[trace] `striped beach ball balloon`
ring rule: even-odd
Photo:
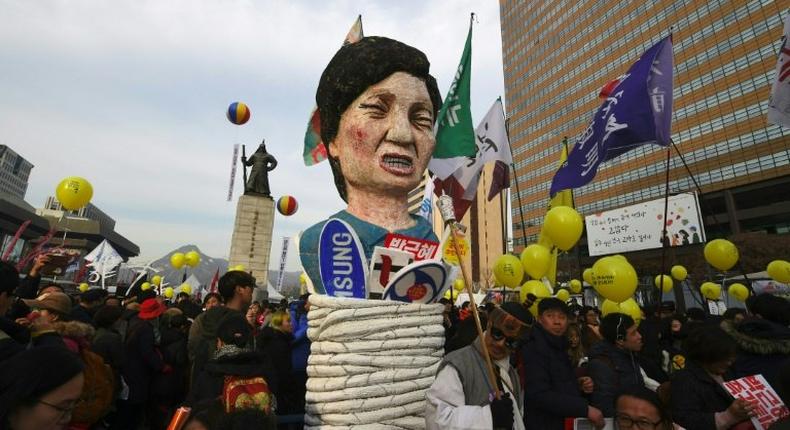
[[[247,105],[241,102],[232,102],[228,108],[227,113],[227,117],[229,121],[237,125],[242,125],[246,123],[250,118],[250,111]]]
[[[295,198],[291,196],[286,195],[279,198],[277,204],[277,208],[279,212],[283,215],[288,216],[292,215],[296,212],[298,208],[298,204]]]

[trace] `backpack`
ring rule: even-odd
[[[265,379],[261,376],[243,376],[225,375],[222,393],[222,402],[224,407],[225,413],[229,413],[239,410],[252,409],[259,410],[269,415],[274,414],[276,409],[276,400]]]
[[[72,414],[71,422],[91,425],[97,422],[108,413],[113,402],[115,390],[114,384],[115,378],[111,368],[105,364],[102,357],[86,348],[81,348],[79,354],[84,366],[84,386],[77,405]]]

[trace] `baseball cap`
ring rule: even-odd
[[[72,302],[67,294],[58,292],[53,292],[49,293],[45,293],[34,299],[23,299],[23,301],[29,308],[44,309],[57,312],[62,315],[67,315],[71,312]]]

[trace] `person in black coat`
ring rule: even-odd
[[[672,375],[670,388],[672,416],[674,421],[684,428],[698,430],[716,430],[729,429],[753,415],[753,406],[744,400],[733,398],[722,385],[724,381],[723,376],[735,359],[736,351],[736,343],[721,328],[714,326],[703,326],[692,330],[684,344],[687,359],[685,367]]]
[[[289,313],[285,311],[277,311],[272,314],[269,326],[263,327],[258,336],[256,346],[259,351],[269,357],[273,371],[278,375],[280,383],[274,392],[278,402],[278,415],[284,415],[295,413],[298,409],[299,403],[296,397],[300,391],[295,385],[292,368],[292,355],[293,329]]]
[[[577,378],[567,353],[568,344],[564,335],[568,325],[569,312],[565,303],[555,298],[545,298],[540,301],[538,307],[539,314],[538,323],[533,328],[532,336],[527,343],[523,351],[523,361],[525,365],[525,426],[527,430],[563,430],[566,418],[587,417],[598,427],[603,427],[603,416],[600,410],[588,404],[587,400],[582,396],[582,391],[589,394],[593,389],[593,381],[588,377]]]
[[[263,377],[271,392],[275,393],[278,386],[274,372],[267,357],[258,352],[246,348],[251,339],[252,329],[242,314],[232,314],[221,321],[217,329],[217,350],[198,375],[192,386],[187,399],[187,403],[193,405],[207,400],[218,399],[222,397],[224,384],[226,376],[257,377]]]
[[[633,319],[628,315],[617,313],[611,313],[602,319],[600,329],[603,340],[593,345],[589,354],[588,372],[594,383],[594,389],[590,399],[590,403],[601,410],[605,417],[613,417],[615,412],[615,398],[620,391],[634,387],[644,386],[644,381],[635,354],[642,349],[642,338]]]
[[[151,385],[151,395],[153,408],[151,423],[153,428],[165,428],[178,405],[183,402],[187,394],[187,388],[189,364],[187,350],[187,335],[189,328],[189,322],[184,314],[177,308],[170,308],[162,316],[160,320],[161,336],[159,347],[165,365],[173,370],[168,372],[156,374]]]
[[[129,388],[128,398],[119,403],[119,409],[114,429],[136,429],[148,405],[151,381],[159,372],[168,372],[170,368],[166,366],[158,349],[159,341],[161,337],[159,330],[159,318],[167,308],[155,298],[143,300],[137,318],[131,318],[125,340],[126,362],[122,374]]]

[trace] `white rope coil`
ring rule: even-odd
[[[443,306],[436,304],[411,304],[388,301],[338,298],[315,294],[310,296],[311,307],[308,316],[308,335],[312,342],[307,371],[309,378],[307,383],[305,429],[339,430],[344,429],[398,429],[411,430],[424,429],[424,396],[433,381],[443,354],[444,330],[442,323]]]

